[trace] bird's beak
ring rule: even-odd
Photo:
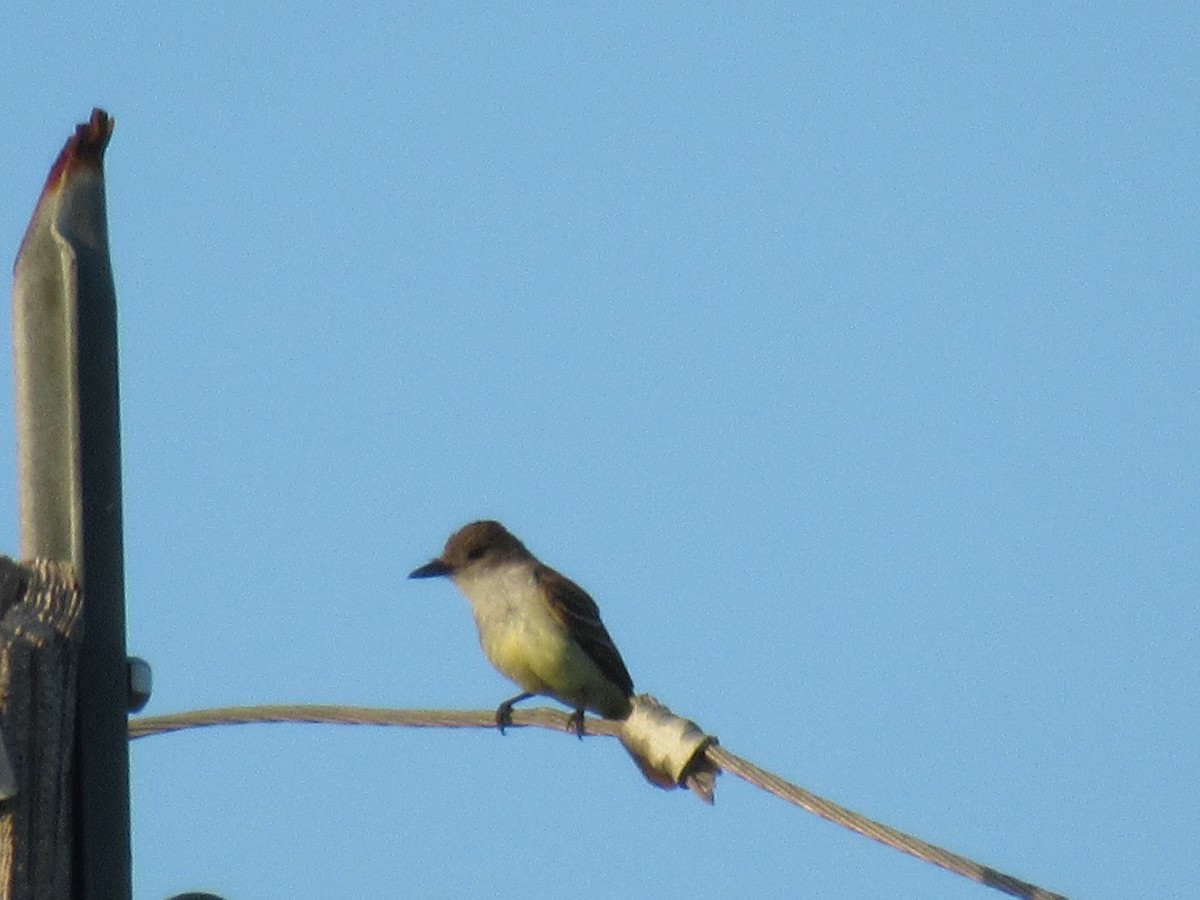
[[[445,576],[449,575],[451,571],[449,566],[440,559],[434,559],[428,563],[414,570],[409,574],[409,578],[418,579]]]

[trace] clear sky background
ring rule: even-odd
[[[447,583],[405,580],[462,523],[494,516],[594,595],[637,683],[753,761],[862,812],[1074,898],[1190,897],[1200,882],[1200,611],[1200,340],[1197,165],[1200,21],[1195,4],[726,4],[362,5],[296,4],[22,4],[4,13],[0,44],[6,135],[0,143],[0,250],[11,261],[49,165],[75,124],[100,104],[117,120],[106,162],[110,228],[120,307],[129,648],[154,665],[152,713],[262,701],[489,709],[515,691],[482,657],[465,601]],[[647,786],[615,743],[534,730],[461,732],[321,726],[248,726],[149,738],[131,746],[136,896],[147,899],[202,887],[230,897],[987,897],[1000,895],[828,824],[726,776],[713,807]],[[0,546],[17,551],[13,475],[0,479]],[[0,471],[16,472],[11,409],[0,417]]]

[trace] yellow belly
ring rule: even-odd
[[[588,656],[558,628],[543,626],[539,623],[525,621],[481,632],[481,644],[486,655],[496,668],[527,692],[550,695],[572,708],[582,706],[601,715],[619,717],[627,712],[627,700],[621,691],[606,678]]]
[[[552,696],[573,709],[586,708],[610,718],[622,718],[629,714],[629,702],[623,691],[605,677],[593,661],[571,637],[542,594],[531,567],[522,563],[488,570],[480,577],[458,574],[454,580],[469,601],[485,654],[496,668],[527,692]]]

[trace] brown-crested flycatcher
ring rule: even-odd
[[[474,521],[450,536],[440,556],[410,573],[411,578],[449,576],[470,603],[484,653],[492,664],[524,690],[521,694],[498,705],[495,720],[502,731],[511,720],[512,704],[539,694],[555,698],[572,709],[571,724],[582,737],[585,710],[591,710],[608,719],[624,719],[630,714],[633,683],[624,663],[601,620],[596,604],[584,590],[534,557],[519,540],[496,521]]]
[[[676,716],[648,695],[633,697],[632,678],[601,620],[596,604],[584,590],[534,557],[519,540],[496,521],[476,521],[450,536],[440,556],[410,573],[411,578],[449,576],[470,603],[484,653],[493,665],[522,688],[524,692],[498,705],[495,720],[501,731],[510,723],[513,704],[538,694],[551,696],[572,708],[571,725],[582,738],[585,709],[609,719],[624,720],[619,738],[646,778],[661,789],[685,785],[711,805],[718,768],[703,752],[716,739],[703,733],[694,723]]]

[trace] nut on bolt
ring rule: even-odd
[[[139,657],[127,657],[128,706],[128,712],[139,712],[147,703],[150,698],[152,690],[152,672],[149,663]]]

